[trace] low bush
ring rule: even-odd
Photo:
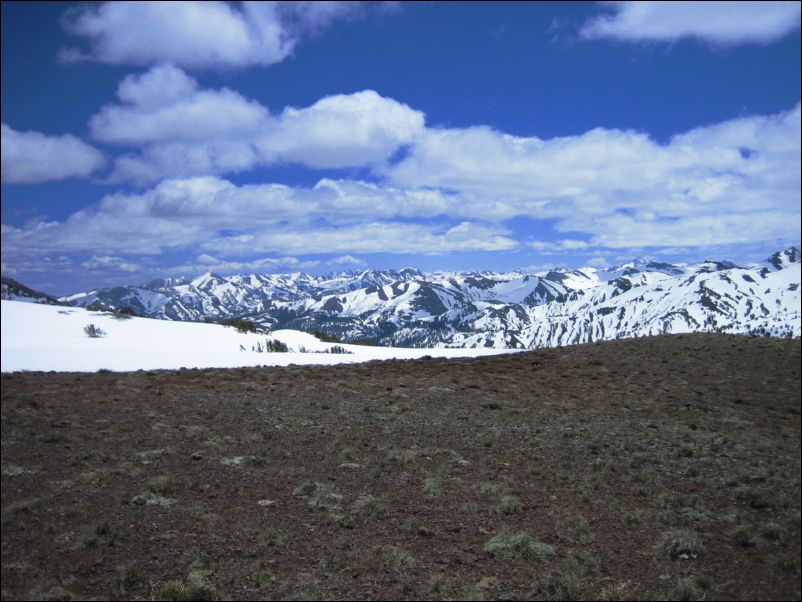
[[[484,547],[485,552],[496,558],[507,560],[541,560],[555,554],[554,547],[537,540],[525,532],[514,532],[505,526],[500,533],[488,541]]]
[[[87,336],[91,338],[101,338],[105,336],[106,332],[92,324],[88,324],[88,325],[84,327],[84,331]]]
[[[696,558],[702,551],[702,545],[698,536],[695,532],[685,529],[678,529],[669,531],[663,533],[658,547],[662,555],[671,559],[678,558]]]
[[[347,350],[343,347],[339,345],[334,345],[327,350],[327,353],[336,354],[350,354],[353,353]]]
[[[289,350],[288,346],[284,343],[278,340],[267,339],[265,343],[265,351],[270,352],[288,352]]]
[[[227,326],[233,326],[237,331],[241,333],[258,332],[258,326],[253,322],[248,320],[237,318],[233,318],[229,319],[223,320],[220,323]]]

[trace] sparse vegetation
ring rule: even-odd
[[[257,347],[255,350],[259,352],[279,352],[284,353],[289,352],[289,347],[284,343],[276,339],[266,339],[263,347],[261,343],[257,342]]]
[[[330,343],[344,343],[344,341],[335,335],[325,333],[319,330],[313,330],[308,332],[316,337],[319,341]]]
[[[221,600],[222,598],[215,588],[208,584],[203,582],[192,582],[187,584],[180,580],[172,580],[165,583],[159,591],[159,599],[169,601],[212,601]]]
[[[689,559],[696,558],[702,551],[702,545],[699,537],[695,532],[687,529],[675,529],[662,533],[658,548],[661,554],[665,557],[670,559],[681,558]]]
[[[84,327],[84,331],[87,336],[91,338],[100,338],[105,337],[106,333],[105,331],[98,327],[93,324],[89,324]]]
[[[757,546],[757,540],[752,529],[745,525],[743,525],[736,528],[732,533],[732,540],[736,545],[749,548]]]
[[[309,506],[316,509],[333,510],[340,508],[343,497],[334,487],[317,481],[308,480],[294,490],[293,494],[297,497],[307,500]]]
[[[333,345],[333,346],[327,349],[325,353],[338,354],[352,354],[352,352],[339,345]]]
[[[232,318],[228,319],[224,319],[219,322],[221,324],[234,327],[239,333],[254,333],[259,332],[260,329],[258,325],[252,321],[241,318]]]
[[[407,551],[399,547],[392,545],[382,545],[374,547],[370,551],[370,557],[374,559],[383,569],[395,572],[401,573],[415,565],[417,560]]]
[[[703,593],[691,577],[679,577],[669,592],[668,600],[685,601],[695,601],[701,599]]]
[[[341,366],[64,374],[3,373],[2,574],[4,598],[179,599],[183,597],[241,599],[798,599],[800,567],[800,342],[777,339],[698,335],[624,341],[473,360],[394,361]],[[746,392],[745,381],[772,383]]]
[[[512,495],[503,495],[496,508],[496,512],[503,515],[508,515],[517,514],[522,511],[523,505],[519,497]]]
[[[517,532],[505,526],[499,533],[485,544],[484,550],[493,557],[505,560],[541,560],[555,554],[554,547],[539,541],[525,532]]]
[[[381,519],[385,517],[388,510],[386,505],[371,495],[365,495],[359,497],[354,503],[353,507],[354,513],[361,517]]]

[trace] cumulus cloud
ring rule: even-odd
[[[350,255],[342,255],[344,256],[337,257],[333,259],[328,262],[329,264],[343,267],[344,266],[359,267],[367,265],[365,261]]]
[[[759,210],[726,214],[690,216],[680,220],[646,220],[626,215],[612,215],[601,218],[598,222],[597,233],[592,240],[592,244],[612,248],[649,247],[670,247],[677,244],[686,244],[693,247],[751,243],[756,240],[769,240],[782,239],[793,231],[799,232],[802,225],[800,214],[773,210]]]
[[[141,270],[141,266],[137,264],[127,261],[121,257],[104,255],[100,256],[92,255],[90,259],[81,263],[83,268],[91,270],[114,271],[118,271],[131,273],[136,272]]]
[[[320,261],[312,260],[302,261],[295,257],[261,258],[249,261],[227,261],[208,254],[200,254],[195,261],[177,266],[170,267],[165,271],[175,274],[197,274],[201,272],[229,273],[244,272],[269,272],[288,269],[297,270],[311,269],[320,265]]]
[[[381,96],[371,89],[352,94],[327,96],[305,109],[286,108],[277,119],[269,123],[257,145],[268,160],[303,164],[314,168],[336,168],[366,165],[382,162],[391,156],[399,147],[413,142],[424,130],[424,115],[404,104]]]
[[[225,2],[184,0],[156,2],[108,2],[83,7],[65,14],[64,25],[68,32],[87,39],[91,48],[85,52],[73,47],[62,49],[61,58],[65,61],[89,60],[112,64],[144,66],[165,62],[195,69],[207,68],[222,69],[272,65],[287,58],[304,35],[322,30],[336,20],[353,14],[359,10],[358,2],[244,2],[240,7]]]
[[[510,136],[488,128],[422,129],[402,159],[375,168],[381,179],[373,182],[325,178],[310,187],[270,183],[238,185],[218,176],[173,178],[138,193],[116,193],[60,222],[41,222],[19,227],[3,226],[3,261],[12,266],[12,254],[89,254],[100,257],[153,256],[168,251],[192,252],[199,260],[192,265],[256,265],[241,257],[302,257],[313,253],[352,257],[366,252],[434,254],[462,251],[507,251],[524,248],[544,253],[582,252],[589,255],[600,250],[687,246],[693,248],[799,239],[800,219],[800,105],[776,115],[744,117],[682,133],[661,144],[641,132],[595,129],[578,136],[545,139]],[[520,224],[530,220],[549,231],[548,241],[535,240]],[[147,98],[135,84],[127,93],[129,98]],[[179,78],[170,78],[177,89],[192,90]],[[198,147],[187,141],[187,150]]]
[[[586,39],[599,39],[606,38],[624,41],[672,41],[684,38],[693,38],[719,45],[730,45],[750,43],[766,44],[780,39],[800,27],[800,2],[771,2],[767,1],[753,2],[648,1],[608,2],[614,13],[596,17],[588,21],[580,31],[580,36]]]
[[[4,251],[35,253],[92,253],[98,256],[123,254],[148,256],[179,249],[197,249],[201,256],[230,258],[263,253],[283,255],[366,253],[443,253],[462,250],[508,250],[518,246],[504,226],[475,220],[438,219],[426,224],[412,223],[408,218],[436,214],[421,201],[436,197],[438,193],[393,190],[359,182],[322,181],[312,188],[292,187],[275,184],[237,186],[222,178],[206,177],[165,181],[141,194],[112,194],[94,206],[77,212],[63,222],[38,223],[22,228],[6,227],[3,231]],[[362,190],[361,194],[343,195],[342,190]]]
[[[733,230],[726,236],[755,241],[776,238],[781,230],[786,238],[798,231],[800,196],[800,105],[777,115],[744,117],[676,136],[666,144],[659,144],[640,132],[596,129],[579,136],[549,139],[512,137],[485,127],[454,130],[428,130],[403,160],[384,170],[389,185],[399,188],[420,187],[449,190],[459,195],[461,216],[499,222],[518,216],[554,221],[557,231],[586,233],[599,245],[635,246],[647,243],[651,235],[655,245],[676,236],[674,244],[703,244],[694,237],[703,231],[702,221],[729,223]],[[752,223],[745,216],[761,212]]]
[[[280,114],[271,115],[266,107],[229,89],[212,90],[199,88],[197,81],[175,65],[156,65],[143,74],[128,76],[120,83],[117,93],[120,103],[105,106],[89,120],[91,136],[98,141],[132,147],[140,150],[124,154],[116,160],[112,180],[128,180],[142,185],[155,182],[163,178],[235,173],[266,165],[299,164],[314,168],[337,168],[371,166],[387,161],[399,148],[415,142],[424,131],[424,115],[404,104],[370,90],[324,97],[307,108],[285,108]]]
[[[582,250],[587,249],[590,245],[585,241],[573,239],[561,239],[563,240],[551,241],[531,241],[527,243],[528,246],[542,253],[548,254],[556,252]]]
[[[453,226],[440,226],[404,222],[383,221],[362,223],[338,227],[321,227],[297,229],[289,228],[262,231],[246,237],[217,238],[202,244],[203,248],[234,254],[246,252],[250,248],[272,248],[277,252],[299,254],[313,253],[317,254],[350,251],[361,253],[409,253],[434,255],[460,251],[491,251],[510,250],[517,247],[518,243],[507,235],[507,229],[501,226],[466,222]]]
[[[50,136],[35,131],[19,132],[2,123],[2,182],[12,184],[24,184],[78,177],[86,177],[104,165],[105,160],[101,152],[72,135]]]
[[[227,140],[248,134],[262,125],[268,116],[267,110],[257,102],[246,99],[234,91],[224,88],[220,90],[199,90],[196,81],[172,65],[158,65],[142,75],[126,77],[118,87],[118,96],[123,104],[106,106],[90,118],[89,125],[92,137],[102,142],[131,145],[151,143],[205,143],[218,140]]]

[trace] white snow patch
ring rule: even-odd
[[[221,325],[136,318],[120,320],[106,313],[4,300],[1,306],[1,342],[0,371],[7,372],[27,370],[36,371],[76,371],[89,372],[105,369],[116,371],[191,368],[221,368],[268,365],[357,363],[374,360],[420,358],[424,356],[439,357],[475,357],[509,352],[508,350],[424,348],[415,349],[342,345],[350,354],[320,353],[332,347],[309,334],[291,330],[278,330],[267,334],[239,333],[234,328]],[[276,339],[286,344],[294,353],[262,353],[252,350],[259,344],[264,345],[266,339]],[[103,338],[88,338],[83,329],[90,323],[107,333]],[[311,353],[297,353],[302,347]]]

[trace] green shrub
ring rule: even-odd
[[[252,321],[239,318],[233,318],[229,319],[221,320],[221,324],[228,326],[233,326],[238,332],[243,333],[254,332],[252,333],[258,332],[258,328],[256,324]]]
[[[392,545],[385,545],[372,548],[370,552],[371,556],[378,561],[382,568],[396,572],[402,572],[407,568],[414,566],[416,564],[416,560],[410,553],[403,549]]]
[[[694,558],[702,552],[702,545],[698,536],[695,532],[685,529],[676,529],[663,533],[658,548],[662,555],[671,559],[683,557],[684,558]]]
[[[754,547],[757,542],[753,533],[747,526],[743,525],[736,528],[731,534],[733,542],[742,547]]]
[[[525,532],[514,532],[505,526],[501,532],[486,543],[483,549],[493,557],[508,560],[540,560],[555,554],[555,549],[550,545],[540,542]]]
[[[354,502],[353,509],[356,514],[363,517],[379,518],[384,518],[387,513],[387,506],[372,495],[365,495],[360,497]]]
[[[669,593],[669,600],[688,601],[699,600],[702,596],[702,592],[693,580],[689,577],[679,577]]]
[[[782,530],[778,524],[774,523],[768,523],[762,526],[761,532],[762,536],[767,539],[772,540],[777,540],[781,539],[782,535]]]
[[[557,601],[575,600],[580,585],[580,581],[576,574],[570,571],[562,571],[559,573],[550,575],[546,581],[537,587],[537,597],[544,600]]]
[[[170,601],[214,601],[222,599],[219,593],[211,585],[201,582],[186,584],[179,580],[172,580],[165,583],[161,588],[159,599]]]
[[[425,493],[430,496],[436,497],[442,494],[446,479],[441,473],[425,478],[423,488]]]
[[[297,497],[307,500],[309,506],[316,509],[334,510],[339,508],[343,497],[334,487],[316,481],[308,480],[294,490],[293,494]]]
[[[176,490],[181,484],[178,479],[169,475],[160,475],[155,477],[148,482],[147,489],[151,492],[156,494],[165,495],[175,493]]]
[[[284,353],[290,351],[287,345],[279,340],[267,339],[265,343],[264,351],[269,352],[280,352]],[[261,348],[256,350],[261,351]]]
[[[343,347],[339,345],[335,345],[331,347],[325,352],[329,353],[334,354],[352,354],[352,352],[347,350]]]
[[[503,495],[500,501],[496,508],[496,512],[500,514],[507,515],[516,514],[522,511],[523,505],[519,497],[512,495]]]
[[[316,337],[319,340],[323,342],[334,343],[344,343],[339,337],[325,333],[319,330],[313,330],[308,333]]]

